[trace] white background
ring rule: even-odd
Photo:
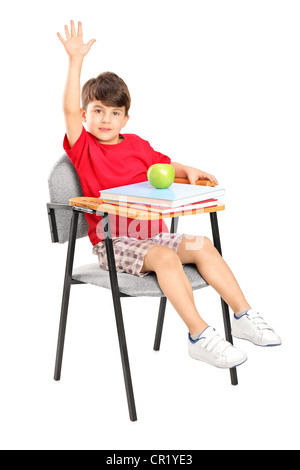
[[[299,217],[298,213],[300,94],[299,40],[300,4],[291,0],[187,0],[65,1],[48,3],[29,0],[1,2],[1,191],[2,195],[0,353],[0,449],[299,449]],[[240,385],[236,389],[230,385],[229,374],[190,359],[187,354],[186,329],[174,310],[168,305],[161,351],[155,354],[152,349],[158,308],[158,299],[122,300],[138,417],[136,424],[129,421],[110,292],[90,286],[74,286],[71,297],[62,379],[58,384],[52,380],[67,246],[51,245],[46,208],[48,197],[47,177],[52,166],[62,153],[64,126],[61,103],[68,58],[56,35],[70,19],[83,22],[85,40],[98,39],[84,62],[82,82],[108,69],[117,73],[128,83],[132,97],[131,117],[125,132],[135,133],[148,140],[154,148],[178,161],[214,174],[226,189],[226,211],[219,214],[223,255],[233,270],[247,298],[279,332],[285,342],[281,348],[262,349],[243,342],[235,343],[247,352],[250,360],[238,370]],[[223,331],[219,296],[210,288],[195,293],[199,311],[210,324]],[[179,232],[211,235],[208,216],[181,218]],[[88,239],[78,241],[75,265],[96,262]]]

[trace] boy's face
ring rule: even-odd
[[[100,101],[93,101],[89,103],[86,111],[82,109],[81,110],[83,122],[87,123],[88,131],[98,139],[99,143],[111,145],[121,142],[119,135],[121,130],[128,123],[129,116],[125,116],[125,107],[111,107],[106,106]]]

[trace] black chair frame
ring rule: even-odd
[[[86,284],[83,282],[73,279],[72,275],[78,222],[79,212],[96,213],[96,211],[64,204],[48,203],[47,205],[51,234],[53,242],[58,242],[58,237],[55,216],[55,210],[64,209],[72,210],[65,273],[57,348],[54,377],[54,381],[59,381],[61,377],[61,373],[65,338],[71,285],[76,284]],[[129,413],[131,421],[137,421],[137,416],[134,395],[131,376],[121,304],[121,297],[132,297],[119,291],[118,280],[115,263],[110,222],[108,213],[97,212],[97,215],[101,215],[104,233],[109,270],[109,274],[119,342]],[[154,350],[159,351],[160,347],[166,308],[167,298],[163,296],[160,300],[159,310],[154,345]],[[217,213],[211,211],[210,218],[214,245],[221,255],[222,255]],[[233,344],[229,311],[228,304],[221,298],[222,311],[225,330],[226,340]],[[230,371],[231,382],[234,386],[238,385],[238,381],[236,368],[232,368]],[[170,233],[176,233],[178,225],[178,217],[172,219]]]

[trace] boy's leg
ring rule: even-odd
[[[282,344],[282,340],[272,328],[268,325],[257,311],[251,308],[239,286],[232,272],[222,257],[209,239],[205,237],[194,237],[186,236],[179,245],[177,253],[182,263],[195,263],[201,275],[220,295],[224,300],[238,316],[234,315],[232,329],[233,336],[243,339],[246,339],[259,346],[277,346]]]
[[[170,248],[159,245],[154,245],[148,252],[144,259],[144,263],[141,272],[154,271],[157,276],[158,282],[165,295],[186,324],[191,335],[195,334],[204,330],[208,327],[207,323],[200,316],[195,305],[193,291],[190,282],[185,273],[180,259],[176,253]]]
[[[187,236],[180,243],[177,254],[183,264],[188,263],[192,263],[196,264],[200,274],[206,281],[210,285],[214,288],[235,313],[249,309],[250,305],[245,298],[232,272],[222,257],[212,243],[209,238],[201,236]]]
[[[192,288],[190,283],[183,269],[182,263],[177,253],[171,248],[165,246],[157,245],[149,249],[145,257],[142,272],[152,271],[156,272],[158,282],[162,290],[188,327],[190,335],[188,342],[189,355],[195,359],[208,363],[216,367],[233,369],[247,360],[246,354],[238,350],[229,343],[219,336],[215,329],[208,326],[206,322],[201,318],[195,306]]]

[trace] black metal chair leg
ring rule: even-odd
[[[79,212],[73,211],[70,227],[70,231],[68,247],[66,266],[62,300],[60,322],[58,338],[56,358],[55,366],[54,379],[56,381],[60,381],[64,347],[66,328],[70,291],[72,278],[72,274],[77,231],[78,221]]]
[[[160,305],[159,310],[156,332],[154,344],[154,349],[155,351],[159,351],[161,342],[162,333],[165,315],[165,314],[167,299],[166,297],[162,297],[160,301]]]
[[[228,306],[225,301],[221,298],[223,317],[225,329],[225,334],[227,341],[233,344],[233,340],[231,332],[231,324],[230,319],[229,310]],[[234,386],[238,385],[238,381],[237,372],[236,368],[231,368],[233,369],[230,369],[231,382]]]
[[[162,297],[160,301],[160,305],[159,310],[156,332],[154,344],[154,349],[155,351],[159,351],[161,342],[162,333],[165,315],[165,314],[167,299],[166,297]],[[173,217],[172,220],[171,224],[170,233],[176,233],[178,228],[179,217]]]
[[[119,343],[124,377],[126,391],[129,411],[131,421],[136,421],[137,417],[132,382],[127,348],[125,332],[122,311],[120,298],[120,294],[114,256],[109,216],[106,212],[102,216],[102,220],[105,239],[106,250],[109,269],[109,273],[114,307],[116,320]]]
[[[173,217],[172,220],[171,224],[170,233],[177,233],[179,220],[179,217]]]
[[[231,330],[231,324],[230,319],[229,308],[226,302],[221,298],[221,301],[223,317],[225,330],[226,340],[232,344],[233,344],[233,340]],[[217,214],[218,213],[214,212],[210,214],[211,224],[213,236],[214,245],[219,252],[222,257],[220,237],[218,223]],[[231,382],[234,386],[238,385],[238,381],[237,372],[236,368],[230,369]]]

